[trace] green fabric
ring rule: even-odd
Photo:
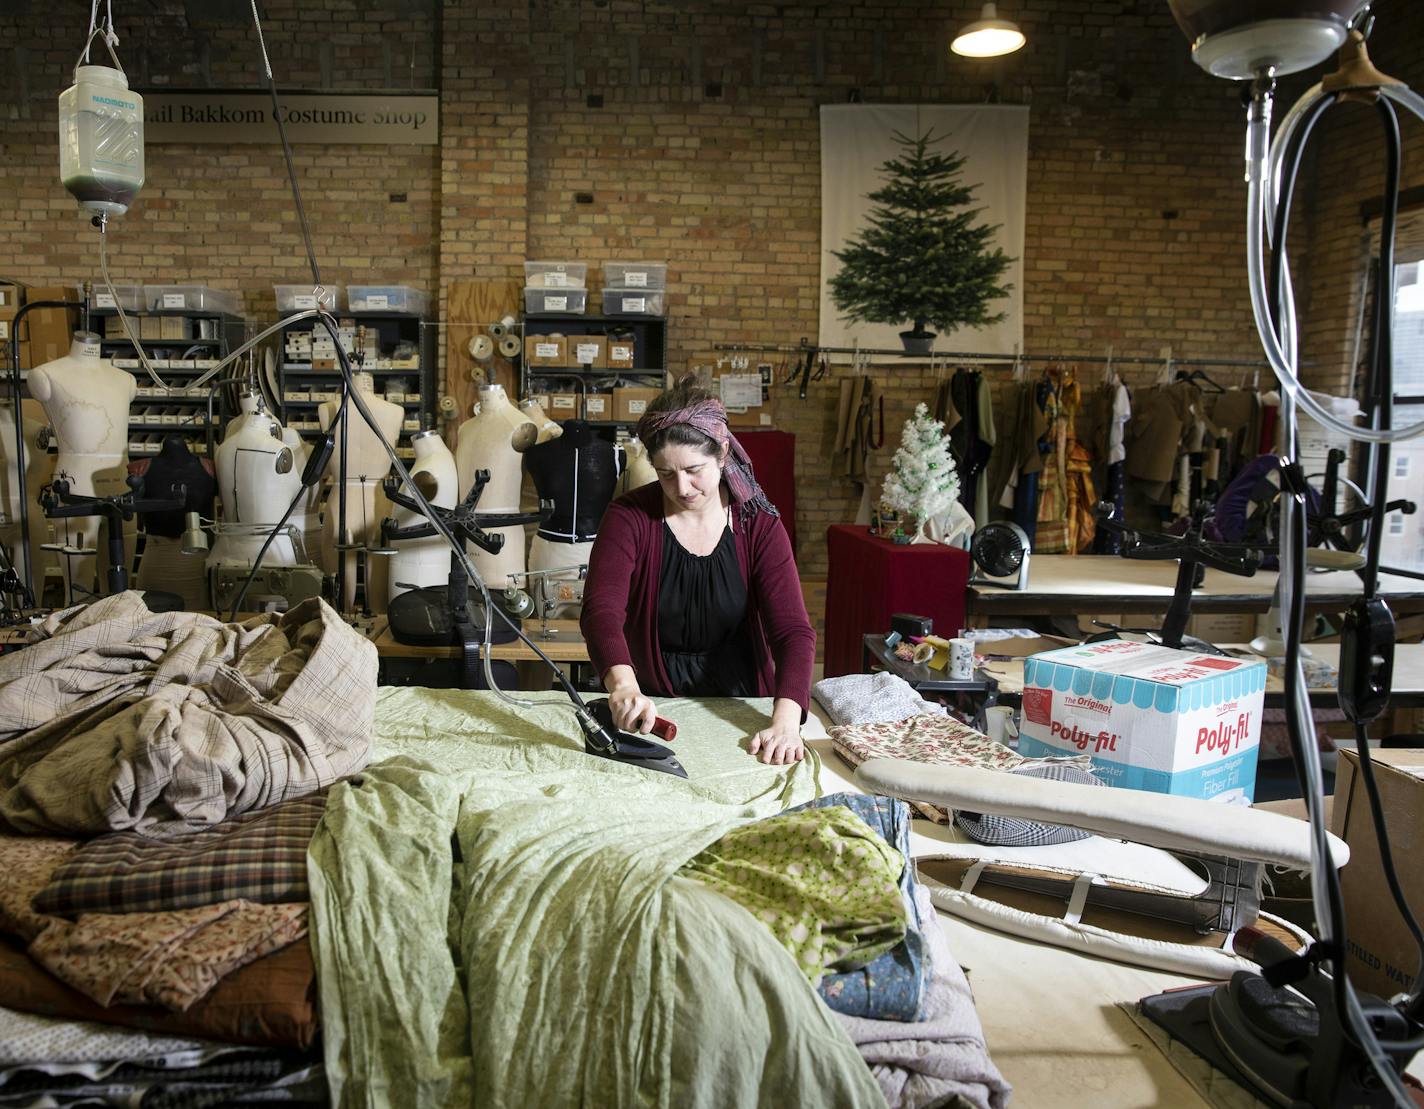
[[[377,707],[377,759],[357,783],[334,787],[310,854],[313,943],[320,983],[326,1062],[335,1104],[524,1107],[883,1105],[869,1070],[786,952],[737,905],[676,873],[689,860],[733,828],[817,794],[812,765],[764,766],[746,752],[746,740],[766,723],[769,701],[661,702],[659,711],[679,722],[678,756],[691,774],[690,782],[585,756],[566,700],[555,693],[531,710],[509,706],[488,693],[383,688]]]
[[[774,935],[812,983],[818,983],[825,973],[859,968],[899,944],[907,934],[906,906],[898,884],[904,865],[903,857],[860,817],[841,805],[786,814],[733,829],[691,860],[682,870],[743,906]]]

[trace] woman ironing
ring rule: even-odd
[[[749,750],[765,763],[786,764],[804,757],[800,728],[808,707],[815,646],[787,533],[754,476],[746,453],[729,430],[724,406],[689,376],[651,402],[637,427],[659,480],[614,500],[601,521],[590,558],[580,624],[593,662],[608,693],[614,723],[625,730],[648,732],[658,712],[651,697],[774,697],[770,724],[751,738]]]

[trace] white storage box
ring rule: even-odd
[[[125,312],[139,312],[144,310],[144,286],[129,284],[114,284],[112,293],[101,278],[92,280],[93,298],[92,307],[96,310],[111,310],[121,306]]]
[[[641,315],[662,316],[665,312],[665,294],[662,290],[650,291],[643,289],[607,288],[603,291],[603,311],[605,315]]]
[[[1214,656],[1142,643],[1113,640],[1047,652],[1025,659],[1023,708],[1018,751],[1027,758],[1090,754],[1098,777],[1111,786],[1241,803],[1253,800],[1266,676],[1265,661]]]
[[[420,315],[425,314],[429,300],[427,293],[414,288],[396,285],[353,286],[347,288],[348,308],[352,311],[387,311]]]
[[[583,314],[586,308],[587,290],[583,288],[551,289],[534,288],[525,288],[525,304],[526,314],[532,315],[549,314]]]
[[[660,291],[666,289],[666,278],[667,264],[663,262],[605,262],[602,267],[604,288],[620,288],[628,290],[647,290]]]
[[[276,304],[278,312],[285,313],[311,310],[317,307],[316,296],[313,285],[274,285]],[[336,311],[342,287],[337,285],[325,287],[321,307],[330,313]]]
[[[236,314],[239,300],[235,294],[200,285],[145,285],[144,294],[149,310],[154,311],[180,310],[218,312]]]
[[[586,288],[587,263],[571,261],[526,261],[524,265],[526,280],[526,288],[531,289],[547,289]]]

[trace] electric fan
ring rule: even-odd
[[[1009,589],[1024,590],[1028,582],[1030,543],[1026,533],[1016,524],[1009,522],[992,522],[974,531],[969,554],[976,569],[971,578],[970,584],[994,585]],[[1016,576],[1014,581],[998,580]]]

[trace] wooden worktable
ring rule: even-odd
[[[537,620],[524,621],[523,629],[554,662],[585,663],[589,661],[587,646],[580,633],[578,620],[549,620],[549,628],[557,633],[553,639],[540,639],[542,622]],[[376,618],[368,635],[381,658],[432,659],[459,659],[463,651],[457,646],[418,646],[400,643],[391,635],[386,618],[382,616]],[[538,656],[523,642],[517,639],[506,643],[495,643],[490,650],[490,657],[497,660],[516,661],[535,661]]]
[[[1021,591],[980,584],[970,586],[968,593],[968,623],[978,627],[986,617],[1004,615],[1092,615],[1100,613],[1165,614],[1174,592],[1178,562],[1125,559],[1110,555],[1039,555],[1031,557],[1028,586]],[[1269,608],[1277,583],[1277,572],[1263,570],[1248,578],[1207,569],[1203,585],[1192,593],[1192,613],[1263,612]],[[1362,593],[1359,576],[1349,570],[1307,574],[1307,609],[1314,610],[1341,610]],[[1424,581],[1381,574],[1378,592],[1387,597],[1395,614],[1424,609]]]

